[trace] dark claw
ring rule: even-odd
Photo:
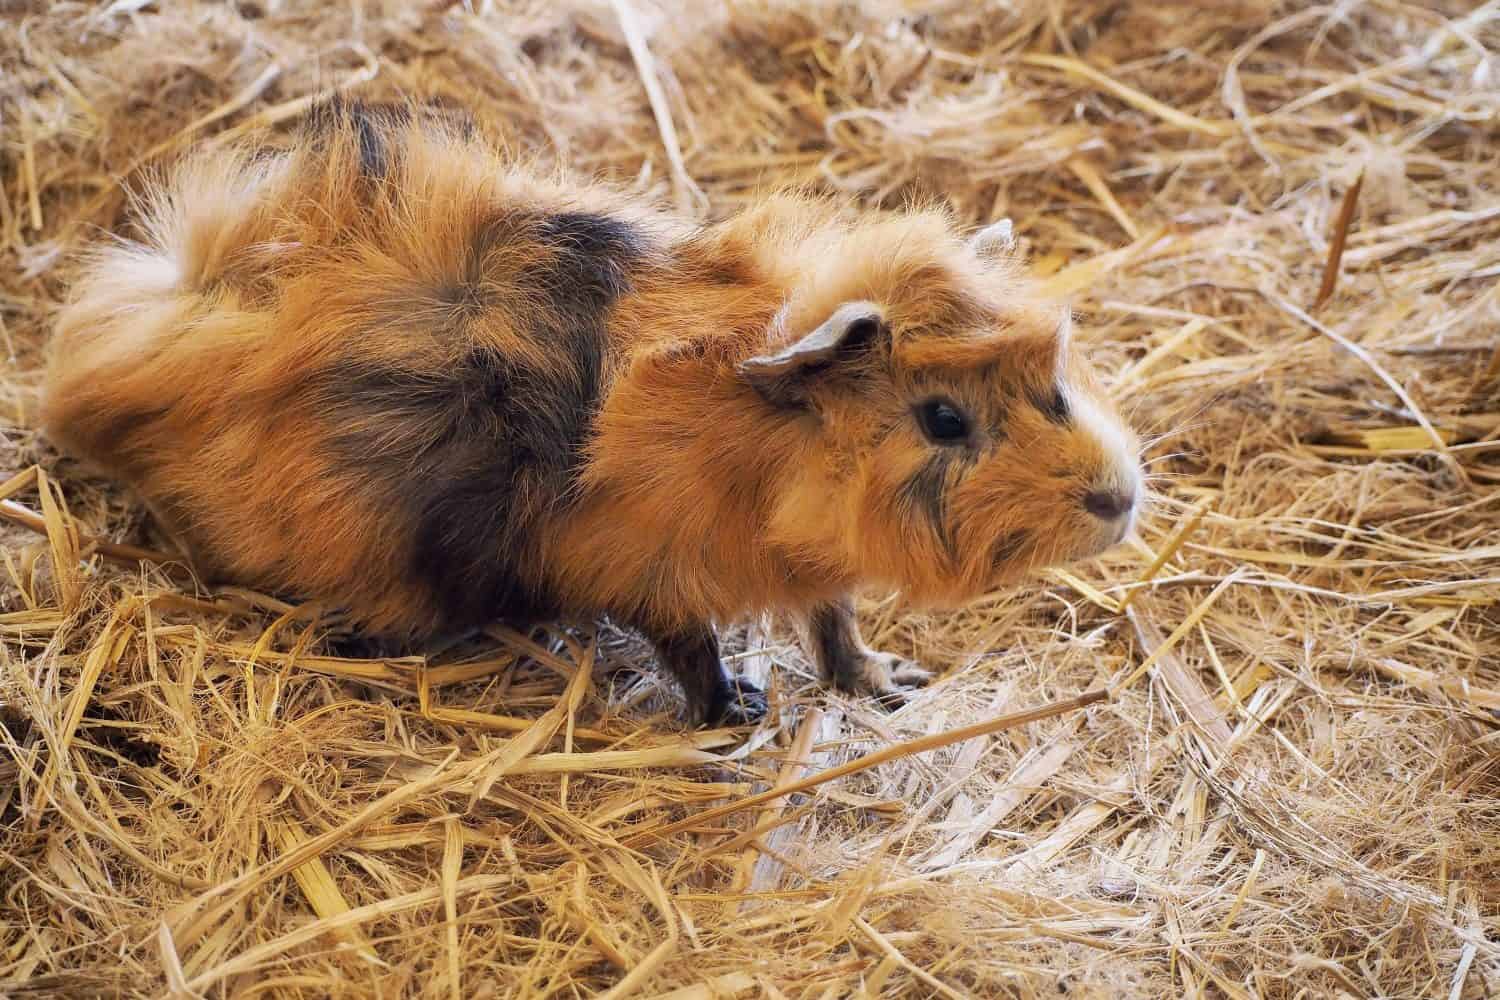
[[[909,663],[894,670],[891,675],[892,682],[899,687],[911,689],[925,688],[934,681],[934,676],[931,672],[920,667],[913,663]]]
[[[731,678],[729,684],[719,689],[707,715],[707,725],[732,727],[755,725],[768,713],[769,705],[766,694],[751,682],[742,678]]]

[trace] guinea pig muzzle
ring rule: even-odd
[[[1133,528],[1141,506],[1143,490],[1139,470],[1132,466],[1099,483],[1082,497],[1082,506],[1107,532],[1107,546],[1121,542]]]

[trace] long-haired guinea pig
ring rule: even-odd
[[[941,211],[918,209],[849,222],[819,199],[777,195],[722,223],[700,227],[641,206],[617,192],[555,180],[515,166],[468,130],[434,118],[358,105],[332,105],[288,152],[213,151],[190,159],[143,198],[142,242],[113,242],[93,254],[59,320],[45,388],[44,429],[60,447],[131,485],[201,573],[343,607],[368,633],[415,641],[503,620],[519,624],[605,615],[646,635],[682,686],[695,721],[745,723],[766,712],[765,694],[722,666],[713,624],[769,610],[800,616],[824,679],[842,689],[894,698],[930,676],[914,664],[866,648],[853,621],[850,594],[863,585],[902,590],[918,606],[953,606],[1045,564],[1096,555],[1127,533],[1142,493],[1138,446],[1069,343],[1069,315],[1029,287],[997,226],[965,238]]]

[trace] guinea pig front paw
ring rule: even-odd
[[[842,681],[838,686],[852,694],[873,696],[880,706],[890,709],[895,709],[905,704],[908,697],[914,690],[928,685],[934,679],[934,674],[908,659],[890,653],[866,652],[860,662],[839,673]]]
[[[875,654],[889,657],[888,671],[891,683],[899,688],[922,688],[927,686],[935,679],[935,674],[912,661],[890,654]]]
[[[718,692],[707,714],[707,725],[733,727],[755,725],[766,715],[769,709],[768,695],[753,683],[743,678],[731,677],[728,684]]]

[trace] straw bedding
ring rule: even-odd
[[[6,513],[0,640],[0,996],[1228,996],[1491,996],[1500,993],[1500,200],[1500,3],[1016,0],[1010,3],[597,3],[28,2],[0,3],[0,337]],[[494,636],[417,660],[359,661],[328,656],[328,622],[248,591],[201,591],[129,549],[163,545],[130,498],[61,458],[31,429],[46,333],[80,247],[129,228],[129,198],[149,171],[200,141],[283,142],[313,95],[330,91],[438,96],[469,107],[518,153],[609,176],[685,211],[715,217],[788,180],[872,207],[937,196],[974,224],[1008,214],[1052,289],[1074,301],[1083,338],[1150,445],[1156,503],[1133,545],[946,615],[918,616],[878,593],[861,606],[868,635],[943,670],[944,680],[893,715],[822,692],[785,622],[741,623],[728,637],[739,668],[770,682],[778,712],[746,742],[685,732],[640,643],[610,630]],[[915,754],[901,748],[799,795],[708,811],[882,749],[1099,687],[1111,701]]]

